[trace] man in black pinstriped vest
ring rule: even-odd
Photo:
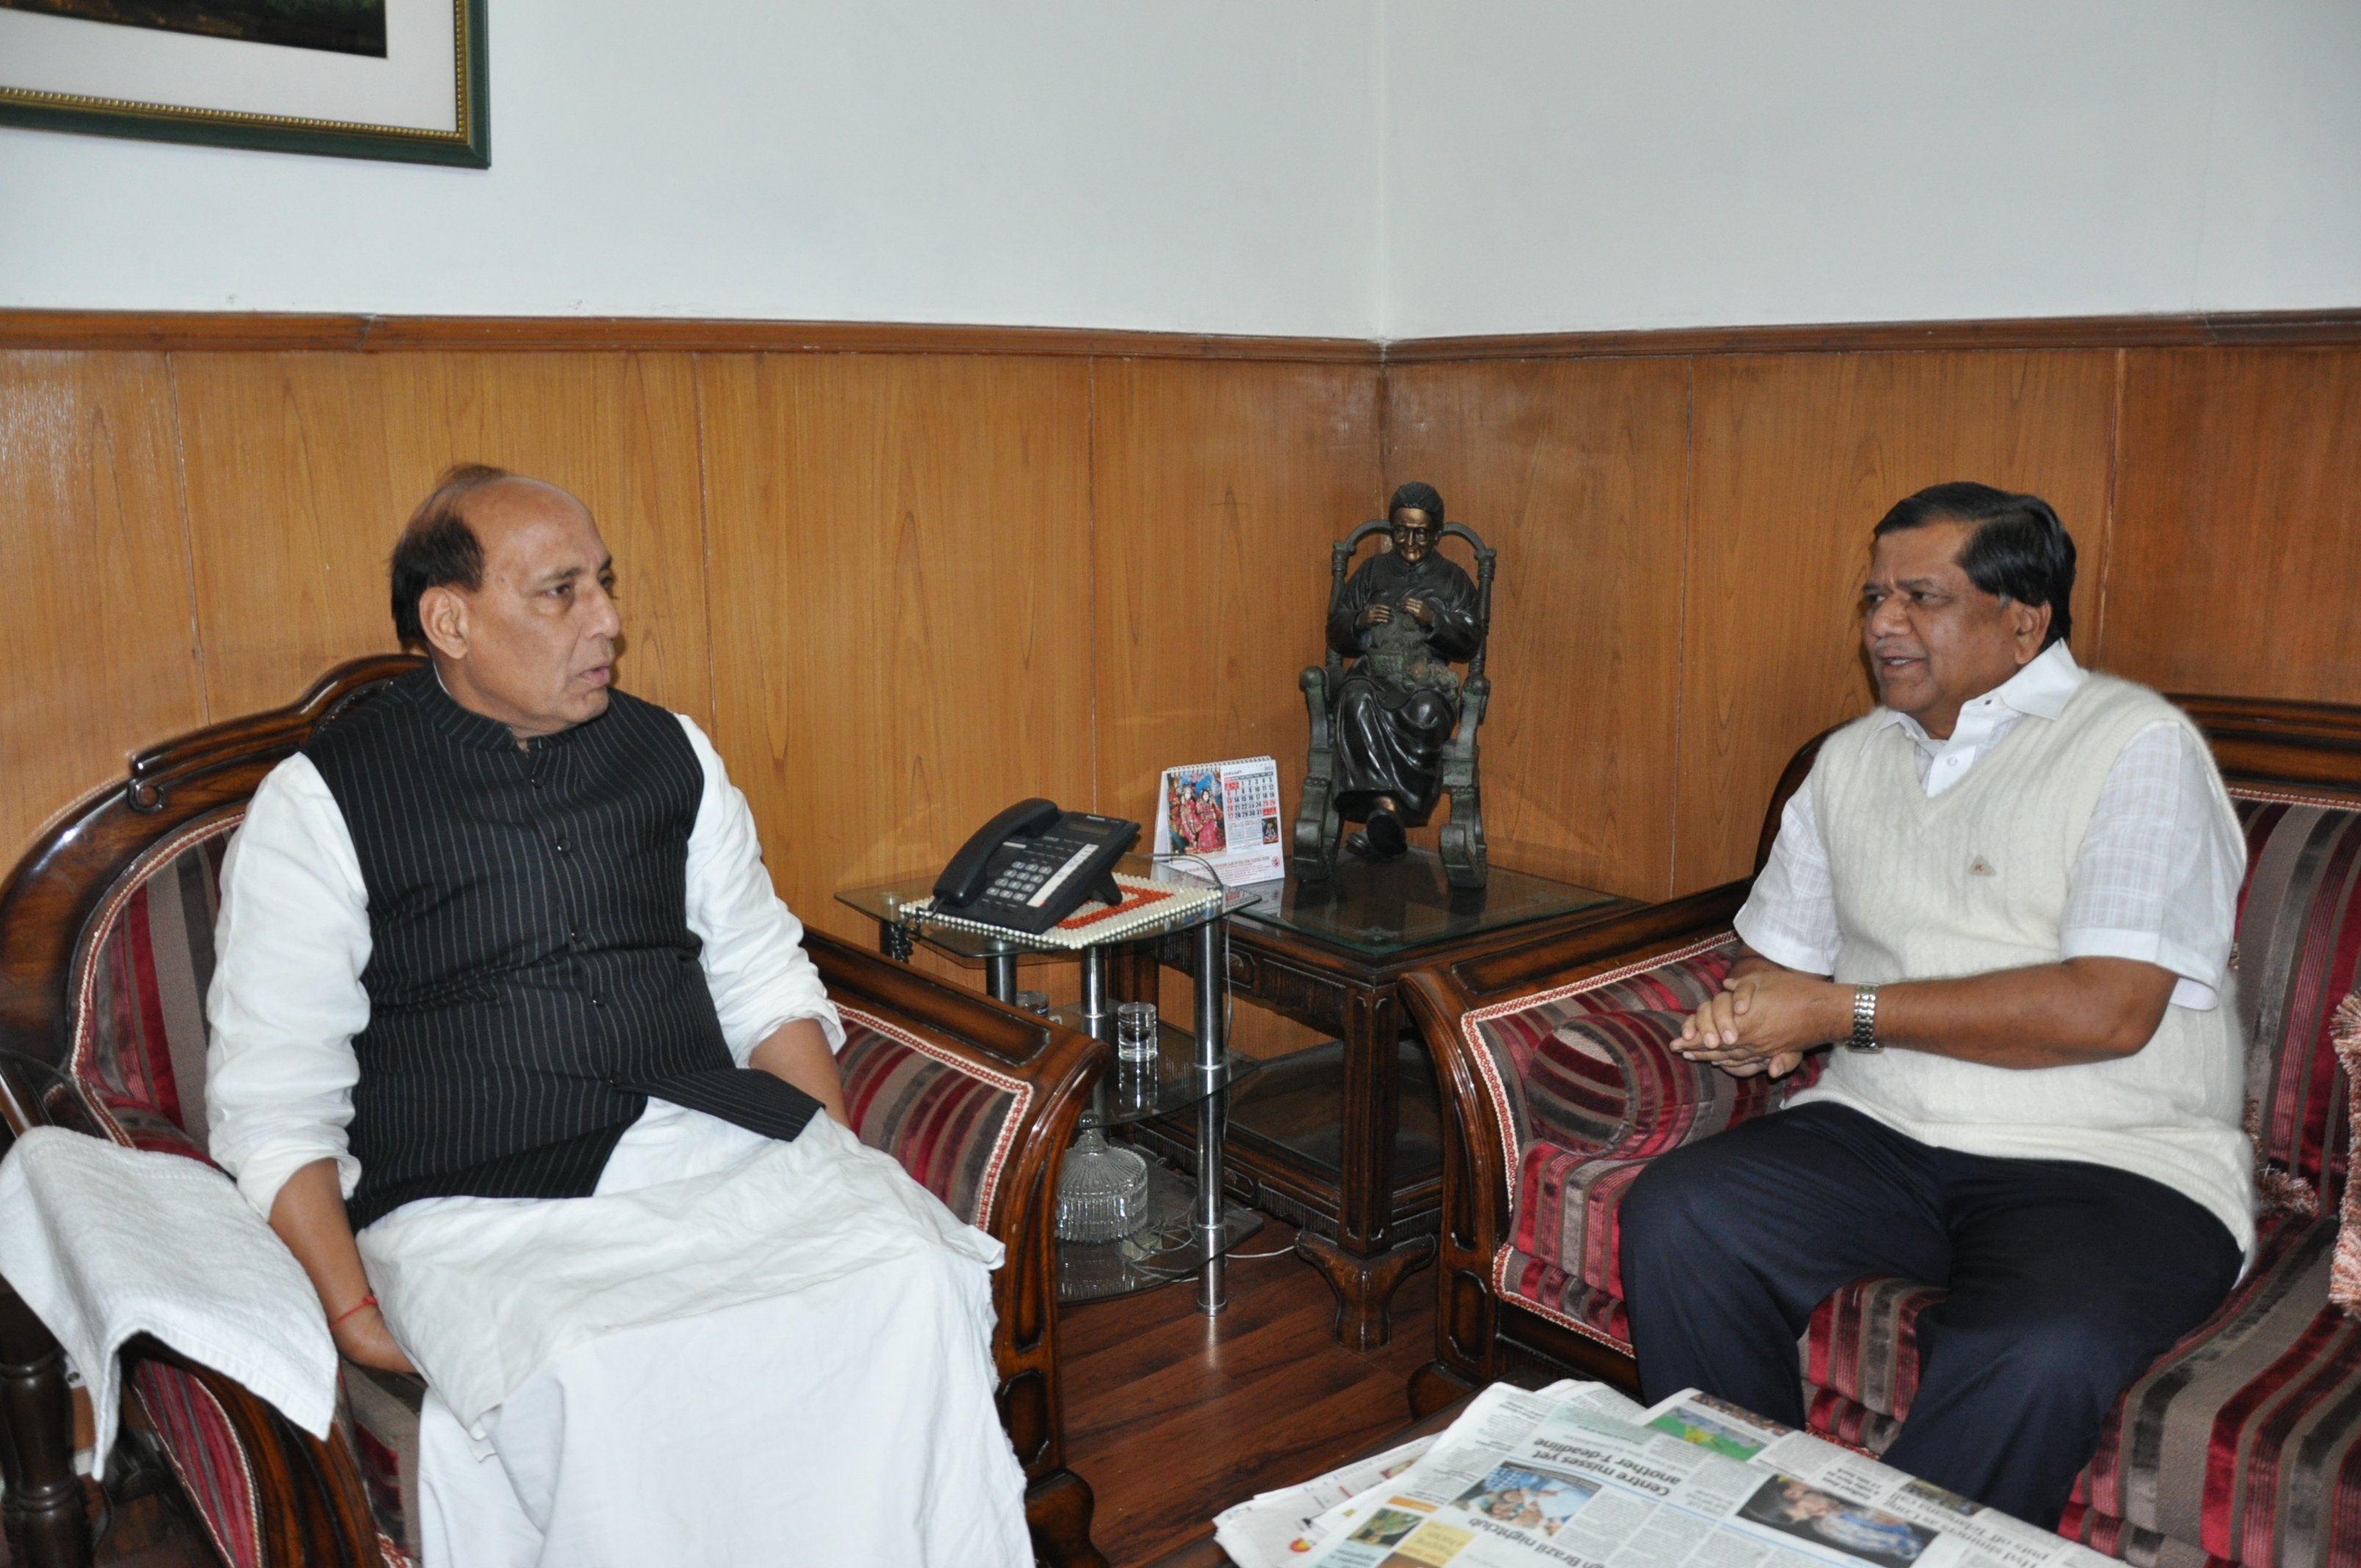
[[[412,519],[391,563],[396,628],[432,662],[358,702],[264,781],[226,860],[208,1079],[214,1152],[307,1269],[345,1355],[369,1367],[425,1373],[419,1491],[427,1563],[485,1568],[543,1561],[630,1563],[814,1561],[1013,1564],[1030,1560],[1019,1468],[994,1410],[989,1274],[1002,1251],[851,1134],[834,1054],[843,1031],[763,865],[750,812],[696,725],[612,687],[620,635],[610,561],[587,509],[556,488],[482,467],[455,468]]]
[[[370,1293],[351,1233],[415,1197],[577,1197],[591,1192],[616,1141],[643,1110],[649,1091],[773,1136],[793,1139],[818,1108],[847,1123],[840,1080],[822,1026],[810,1017],[786,1022],[737,1070],[716,1022],[681,907],[685,847],[702,782],[696,757],[669,713],[613,688],[620,636],[612,565],[586,508],[555,486],[472,467],[446,478],[445,508],[406,534],[394,560],[396,628],[440,656],[323,731],[306,750],[344,814],[371,896],[370,1024],[352,1043],[362,1067],[347,1135],[363,1174],[349,1203],[338,1193],[334,1165],[317,1162],[290,1179],[270,1217],[313,1279],[332,1317]],[[365,1365],[410,1369],[373,1305],[338,1321],[339,1348]],[[479,868],[518,859],[548,874],[489,878]]]

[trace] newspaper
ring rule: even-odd
[[[1496,1385],[1412,1463],[1303,1523],[1283,1557],[1232,1555],[1245,1568],[1291,1562],[1313,1568],[1530,1568],[1558,1564],[1607,1568],[2092,1568],[2113,1560],[1807,1433],[1791,1431],[1691,1390],[1644,1409],[1598,1384],[1561,1384],[1536,1393]],[[1331,1488],[1357,1478],[1340,1472]]]
[[[1215,1541],[1239,1568],[1281,1568],[1309,1552],[1316,1540],[1312,1523],[1335,1505],[1373,1488],[1381,1488],[1425,1453],[1435,1439],[1429,1435],[1339,1469],[1303,1485],[1262,1494],[1215,1517]]]

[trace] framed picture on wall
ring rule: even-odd
[[[0,0],[0,125],[322,155],[489,167],[485,0]]]

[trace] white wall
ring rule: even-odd
[[[2354,0],[1224,0],[1162,7],[1088,0],[769,0],[658,7],[616,0],[497,0],[491,7],[493,169],[482,173],[0,129],[0,307],[670,315],[992,323],[1364,336],[1765,323],[2361,305],[2361,4]]]
[[[1875,0],[1389,0],[1386,24],[1386,335],[2361,305],[2361,5],[2346,0],[1966,0],[1939,5]]]
[[[494,0],[490,13],[492,169],[470,171],[0,129],[0,307],[631,314],[1090,325],[1191,331],[1371,335],[1377,324],[1376,14],[1367,5],[1220,0],[1159,7],[1060,0],[740,3],[656,6],[620,0]]]

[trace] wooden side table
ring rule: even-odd
[[[1486,890],[1453,890],[1436,856],[1419,850],[1379,866],[1342,856],[1332,883],[1272,883],[1230,913],[1227,964],[1231,993],[1240,1006],[1261,1005],[1333,1038],[1272,1059],[1231,1098],[1228,1167],[1254,1205],[1302,1226],[1296,1251],[1324,1275],[1338,1299],[1335,1331],[1344,1344],[1363,1351],[1387,1343],[1390,1300],[1400,1280],[1432,1257],[1440,1211],[1440,1143],[1432,1057],[1397,1000],[1397,985],[1409,971],[1609,917],[1635,905],[1607,893],[1494,868]],[[1193,1155],[1190,1128],[1153,1123],[1142,1135],[1179,1159]],[[1170,967],[1188,968],[1191,956],[1168,941],[1160,955]]]

